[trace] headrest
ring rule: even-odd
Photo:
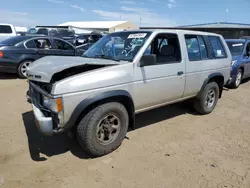
[[[170,44],[162,46],[161,51],[160,49],[160,54],[167,56],[174,56],[174,46]]]

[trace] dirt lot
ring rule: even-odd
[[[250,188],[250,82],[245,83],[237,90],[224,91],[223,97],[212,114],[205,116],[198,116],[182,103],[162,108],[138,115],[136,121],[137,130],[129,132],[126,139],[118,150],[104,157],[93,159],[89,159],[80,149],[74,140],[66,135],[62,135],[55,137],[42,137],[38,132],[35,126],[30,104],[26,102],[25,95],[27,88],[27,82],[8,75],[7,78],[2,76],[0,80],[0,95],[1,101],[0,122],[0,188],[8,188],[83,187],[131,188],[136,187],[151,188],[155,187],[184,188],[209,187],[229,188],[231,187]]]

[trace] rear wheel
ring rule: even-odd
[[[202,93],[200,98],[195,101],[194,106],[196,111],[202,114],[208,114],[212,112],[216,105],[219,98],[219,88],[217,83],[215,82],[209,82],[205,87]]]
[[[77,130],[77,139],[80,145],[85,152],[91,156],[96,157],[104,155],[109,153],[113,151],[118,148],[121,144],[127,132],[129,120],[127,111],[125,107],[121,104],[116,102],[106,103],[98,106],[86,114],[78,125]]]
[[[18,74],[20,78],[26,78],[27,76],[26,71],[27,73],[27,67],[33,62],[31,60],[27,60],[25,61],[24,61],[19,65],[18,70]]]

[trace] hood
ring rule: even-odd
[[[239,55],[237,56],[232,56],[232,60],[237,60],[241,59],[241,56]]]
[[[47,56],[34,61],[27,69],[27,75],[29,79],[34,80],[41,82],[44,82],[49,83],[51,80],[52,76],[56,73],[63,71],[63,70],[84,65],[114,65],[119,64],[116,62],[111,60],[105,59],[83,58],[85,57],[71,57],[63,56],[65,57],[59,56]]]

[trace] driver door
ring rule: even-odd
[[[134,94],[137,110],[138,111],[142,111],[145,109],[160,105],[182,98],[184,92],[185,80],[185,70],[184,61],[182,60],[179,42],[178,36],[175,34],[161,34],[156,36],[152,43],[145,52],[146,53],[156,54],[157,60],[156,64],[151,65],[142,67],[136,66],[135,71],[135,75]]]
[[[247,45],[246,43],[246,48],[244,54],[245,68],[246,68],[244,78],[249,77],[250,75],[250,43],[249,41]]]
[[[152,65],[143,67],[135,66],[135,74],[134,95],[136,106],[136,111],[143,111],[149,108],[167,103],[182,98],[184,92],[185,80],[185,69],[184,60],[182,60],[180,47],[178,35],[174,34],[170,34],[166,33],[157,35],[151,44],[145,52],[145,53],[149,54],[155,54],[157,58],[157,63]]]

